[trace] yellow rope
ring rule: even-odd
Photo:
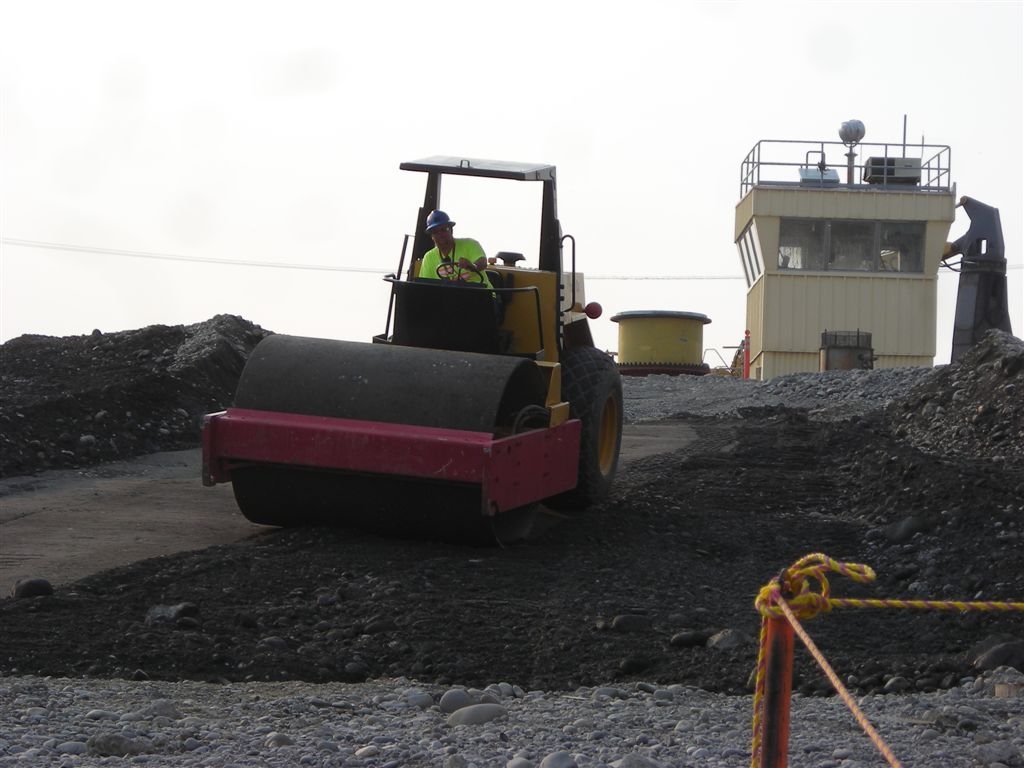
[[[808,619],[835,607],[932,609],[962,612],[973,611],[1024,611],[1024,602],[900,600],[831,598],[827,572],[833,571],[863,584],[875,580],[875,572],[867,565],[837,561],[821,553],[812,553],[801,558],[763,587],[755,600],[755,607],[762,616],[753,701],[752,768],[758,768],[762,747],[760,733],[767,661],[767,623],[770,618],[785,618],[815,659],[865,732],[893,768],[900,768],[899,762],[860,709],[800,623],[799,619]],[[818,591],[813,590],[812,583],[818,584]]]
[[[870,599],[834,598],[829,600],[830,606],[835,607],[874,608],[899,608],[944,610],[961,612],[978,611],[990,611],[1001,612],[1024,611],[1024,602],[955,601],[909,600],[883,599]]]

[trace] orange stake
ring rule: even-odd
[[[766,643],[767,649],[760,739],[761,747],[759,768],[787,768],[788,746],[790,726],[790,713],[793,670],[794,630],[785,617],[768,617]]]
[[[742,377],[745,381],[750,378],[750,331],[746,329],[743,344],[743,368]]]

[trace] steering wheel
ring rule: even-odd
[[[459,275],[459,267],[456,262],[448,261],[442,261],[435,270],[438,279],[456,283],[470,282],[470,280],[463,280]],[[469,274],[476,278],[477,282],[482,285],[485,283],[484,270],[477,272],[473,272],[469,270],[463,270],[461,274]]]

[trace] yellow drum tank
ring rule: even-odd
[[[639,376],[654,374],[682,375],[703,375],[709,372],[709,367],[703,360],[703,326],[711,322],[706,315],[694,312],[654,310],[624,311],[613,316],[610,321],[618,323],[618,363],[621,374]]]

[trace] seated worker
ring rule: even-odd
[[[478,241],[470,238],[454,238],[453,231],[454,223],[444,211],[434,210],[427,217],[425,231],[430,235],[436,247],[426,252],[422,260],[418,276],[422,278],[458,281],[494,289],[486,273],[487,261],[483,248]]]

